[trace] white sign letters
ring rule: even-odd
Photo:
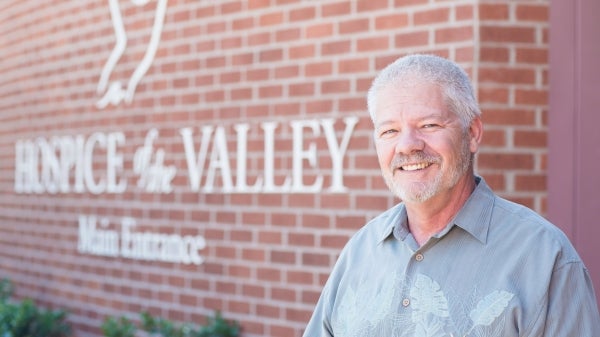
[[[343,163],[351,136],[359,118],[347,116],[344,120],[344,131],[340,140],[336,135],[333,119],[309,120],[291,120],[288,125],[292,131],[292,170],[279,185],[275,178],[276,134],[281,128],[278,122],[263,122],[258,126],[263,140],[263,165],[260,176],[248,177],[248,133],[252,125],[246,123],[233,125],[234,136],[222,126],[207,125],[200,127],[199,145],[194,136],[194,128],[185,127],[179,130],[185,153],[189,188],[193,191],[204,193],[318,193],[324,190],[331,193],[341,193],[347,190],[343,182]],[[86,137],[82,135],[18,140],[15,145],[15,172],[14,189],[16,193],[86,193],[99,194],[106,193],[119,194],[124,192],[128,186],[125,173],[123,148],[126,142],[125,135],[121,132],[102,133],[97,132]],[[172,182],[178,170],[177,166],[165,164],[167,153],[161,148],[155,148],[154,143],[159,136],[158,130],[152,128],[147,134],[143,145],[136,150],[133,161],[133,171],[138,177],[137,186],[150,193],[171,193],[173,189]],[[316,142],[305,139],[306,129],[315,137],[325,137],[331,165],[330,172],[331,184],[324,187],[324,178],[322,173],[315,174],[311,182],[307,182],[304,172],[306,166],[319,172]],[[235,140],[236,148],[234,159],[228,146],[233,136]]]
[[[186,127],[179,130],[186,163],[187,185],[178,187],[201,193],[317,193],[324,191],[331,193],[344,193],[347,189],[343,180],[343,165],[352,133],[358,121],[358,117],[348,117],[343,120],[344,129],[341,137],[336,136],[334,119],[291,120],[287,125],[272,121],[253,126],[248,123],[238,123],[229,128],[217,125],[205,125],[198,128]],[[14,192],[21,194],[64,193],[117,194],[124,193],[128,187],[124,149],[126,144],[124,132],[96,132],[89,135],[68,135],[17,140],[15,146]],[[135,219],[122,217],[119,230],[105,218],[98,219],[95,215],[80,215],[78,222],[78,252],[93,255],[200,265],[204,260],[198,253],[207,246],[204,237],[136,231]],[[168,153],[162,148],[156,146],[159,135],[158,129],[149,129],[143,144],[137,148],[133,156],[132,171],[138,177],[136,186],[148,193],[174,193],[173,181],[179,167],[167,164]],[[250,176],[248,172],[249,165],[248,150],[250,132],[262,138],[262,164],[256,176]],[[291,168],[276,167],[276,149],[283,151],[277,134],[291,129]],[[330,181],[329,186],[324,186],[324,171],[319,165],[317,140],[324,137],[327,147]],[[286,172],[282,181],[277,182],[276,172]],[[313,173],[308,178],[304,172],[307,168]],[[229,148],[230,144],[235,144],[235,151]]]
[[[98,221],[96,216],[79,215],[79,229],[78,252],[102,256],[119,257],[142,260],[158,261],[200,265],[204,260],[198,252],[206,247],[206,242],[203,236],[182,236],[175,234],[167,234],[147,232],[135,232],[136,223],[133,218],[125,217],[121,219],[121,230],[109,229],[110,225],[108,218],[103,218]]]
[[[83,193],[88,192],[93,194],[108,193],[123,193],[127,186],[126,180],[117,176],[123,169],[123,157],[118,148],[125,144],[125,136],[122,132],[106,133],[97,132],[86,138],[82,135],[54,137],[47,139],[40,137],[33,140],[17,140],[15,147],[15,182],[14,189],[16,193]],[[98,161],[98,155],[104,156],[104,174],[99,176],[94,175],[94,162]]]
[[[335,135],[334,119],[312,120],[296,120],[289,122],[293,132],[292,145],[292,171],[280,185],[275,184],[275,133],[278,127],[278,122],[264,122],[259,125],[263,135],[264,144],[263,155],[264,160],[262,175],[255,178],[252,183],[248,182],[246,173],[247,165],[247,136],[250,125],[244,123],[235,125],[237,152],[235,172],[236,176],[235,183],[232,175],[226,131],[222,126],[205,126],[201,128],[200,146],[196,147],[194,143],[194,132],[192,128],[185,128],[180,130],[184,146],[190,186],[192,191],[200,191],[206,193],[220,192],[225,193],[317,193],[323,190],[323,175],[317,175],[313,184],[305,184],[303,170],[305,161],[313,168],[318,168],[316,143],[310,143],[305,150],[304,137],[304,129],[311,130],[314,136],[319,136],[322,128],[325,135],[332,164],[331,173],[332,179],[327,191],[337,193],[343,192],[347,190],[343,183],[343,161],[353,129],[358,121],[357,117],[349,117],[344,119],[345,127],[344,134],[339,142]],[[220,190],[215,187],[215,178],[218,170],[222,181]],[[203,175],[205,166],[208,166],[204,185],[201,187],[201,179]],[[208,148],[212,143],[212,151],[208,154]]]

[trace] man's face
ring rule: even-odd
[[[464,129],[458,116],[448,110],[444,102],[441,90],[435,85],[426,83],[401,85],[388,84],[377,94],[377,109],[375,113],[375,143],[380,166],[385,180],[392,192],[405,202],[423,202],[443,193],[451,194],[457,184],[464,184],[470,168],[472,153],[476,152],[479,142],[480,129],[474,131],[473,128],[481,128],[479,119],[468,128]]]

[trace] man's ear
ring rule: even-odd
[[[482,121],[480,117],[475,117],[471,122],[469,128],[469,145],[471,153],[476,153],[478,149],[482,139],[483,133],[483,125]]]

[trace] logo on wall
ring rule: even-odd
[[[102,70],[99,82],[97,88],[97,93],[104,96],[95,104],[100,110],[111,104],[115,106],[122,102],[131,103],[136,90],[137,85],[148,70],[155,56],[161,36],[166,12],[167,0],[157,0],[155,17],[150,38],[145,54],[127,81],[126,85],[118,79],[109,80],[113,72],[117,63],[124,53],[127,46],[127,37],[121,11],[119,4],[119,0],[108,0],[116,41],[115,45],[111,53]],[[143,6],[148,4],[151,0],[130,0],[135,6]]]

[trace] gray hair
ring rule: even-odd
[[[381,71],[373,81],[368,92],[367,101],[369,113],[373,122],[375,122],[375,113],[377,109],[377,95],[380,90],[387,85],[400,82],[417,83],[425,82],[438,85],[441,89],[448,109],[457,115],[466,128],[473,119],[481,115],[469,78],[465,71],[455,63],[447,59],[432,55],[415,54],[399,58]]]

